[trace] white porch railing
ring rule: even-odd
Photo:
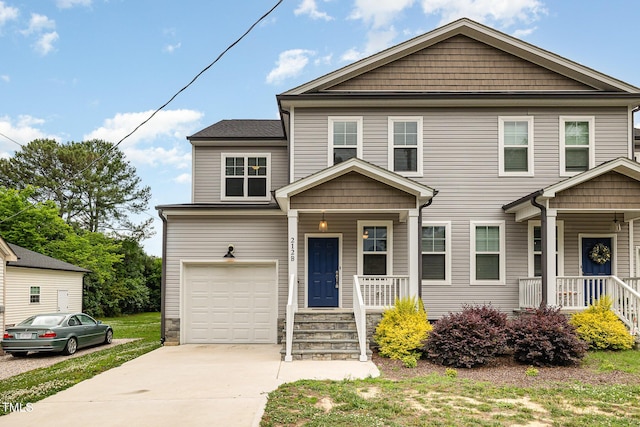
[[[383,309],[394,305],[397,298],[401,298],[409,296],[409,276],[355,276],[358,280],[354,280],[354,284],[359,282],[364,304],[367,309]]]
[[[368,347],[366,343],[367,339],[366,322],[366,309],[361,290],[358,276],[354,275],[353,282],[353,307],[358,337],[360,352],[359,360],[365,362],[368,360],[367,351]]]
[[[292,345],[294,322],[295,313],[298,311],[298,288],[295,273],[290,275],[288,294],[288,300],[286,309],[285,346],[285,362],[293,362],[292,351]]]
[[[640,293],[638,289],[640,278],[631,278],[622,280],[615,276],[564,276],[556,278],[557,304],[567,310],[584,310],[592,303],[602,295],[610,296],[613,304],[612,309],[629,328],[632,334],[640,333],[640,320],[638,314],[640,307]],[[524,278],[519,280],[520,294],[520,308],[538,308],[541,302],[542,286],[540,277]]]

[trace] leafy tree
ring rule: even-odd
[[[150,188],[142,185],[134,167],[124,158],[124,154],[110,142],[95,140],[60,144],[52,140],[34,140],[9,159],[0,159],[0,184],[8,188],[25,189],[30,186],[34,188],[28,199],[34,202],[44,202],[52,199],[59,208],[59,214],[67,223],[76,225],[85,230],[92,232],[103,232],[120,237],[132,237],[138,240],[151,236],[149,226],[153,220],[150,218],[141,224],[136,224],[130,220],[129,215],[143,213],[147,207],[151,196]]]
[[[146,279],[146,285],[149,290],[149,306],[145,311],[161,311],[161,287],[162,265],[162,259],[154,256],[148,256],[145,263],[145,271],[144,275]]]

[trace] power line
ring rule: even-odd
[[[234,47],[242,40],[262,21],[267,17],[281,4],[283,0],[278,0],[275,5],[254,22],[244,33],[226,48],[208,65],[204,68],[187,84],[173,95],[163,104],[159,107],[147,118],[138,125],[130,132],[122,138],[109,150],[94,160],[84,168],[73,175],[70,179],[74,178],[90,168],[99,161],[107,156],[124,141],[131,136],[140,128],[152,119],[156,114],[167,106],[181,93],[191,86],[197,79],[214,65],[230,50]],[[0,220],[1,224],[19,215],[35,205],[31,204],[32,205],[4,219]],[[7,136],[0,134],[2,136],[22,146],[22,145]]]
[[[24,147],[23,144],[20,143],[6,135],[2,133],[0,133],[0,137],[1,136],[14,143],[20,146],[20,147]]]

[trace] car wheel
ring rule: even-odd
[[[28,352],[13,352],[10,354],[14,357],[24,357],[26,356]]]
[[[77,339],[73,337],[67,341],[67,342],[63,351],[64,355],[71,355],[75,353],[77,349]]]
[[[110,329],[109,328],[106,332],[105,337],[104,344],[111,344],[113,339],[113,331]]]

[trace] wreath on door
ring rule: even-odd
[[[610,248],[602,243],[597,243],[591,250],[589,254],[590,259],[594,262],[601,265],[606,263],[606,262],[610,261],[611,257],[611,252]]]

